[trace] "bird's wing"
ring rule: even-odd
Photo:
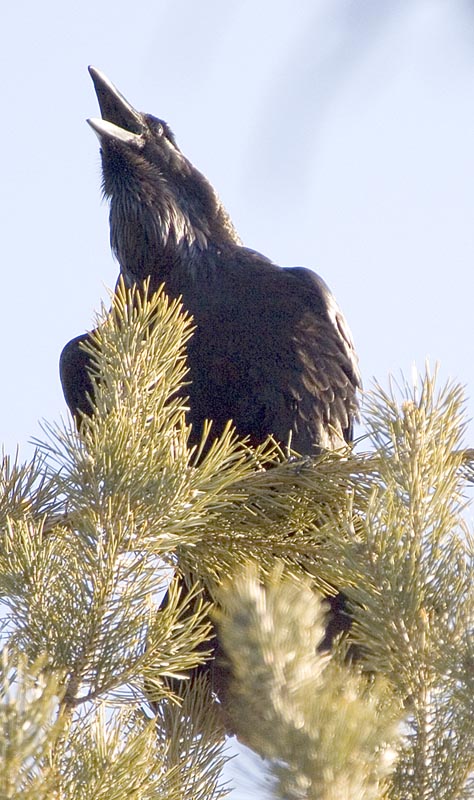
[[[302,383],[307,392],[301,392],[298,411],[301,425],[309,431],[317,429],[321,446],[332,448],[343,441],[352,441],[354,419],[358,416],[357,392],[361,387],[361,380],[356,353],[348,325],[333,295],[323,280],[314,272],[305,268],[297,267],[283,270],[294,285],[297,302],[301,299],[301,313],[295,327],[295,342],[299,361],[302,366]]]
[[[59,366],[60,378],[66,403],[79,425],[81,417],[80,413],[91,414],[92,408],[89,398],[93,398],[93,386],[90,374],[91,365],[89,355],[81,348],[81,343],[89,340],[89,334],[86,333],[76,337],[67,343],[61,353]]]
[[[314,453],[316,448],[335,448],[352,439],[352,423],[357,411],[356,391],[360,385],[357,361],[349,331],[329,289],[315,273],[302,268],[282,269],[253,251],[236,247],[217,264],[215,284],[193,284],[192,293],[182,299],[193,315],[197,327],[188,347],[191,384],[189,388],[192,420],[196,430],[200,429],[204,418],[213,419],[217,434],[228,419],[232,419],[240,435],[250,437],[253,442],[260,442],[270,434],[302,454]]]

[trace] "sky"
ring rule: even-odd
[[[93,326],[95,315],[119,271],[108,249],[108,210],[101,198],[98,141],[84,120],[99,113],[87,66],[91,63],[106,73],[136,108],[168,120],[183,151],[215,185],[245,244],[264,253],[282,266],[304,265],[315,269],[331,287],[351,327],[359,356],[364,385],[369,391],[374,377],[385,387],[389,374],[410,376],[414,363],[423,372],[425,361],[440,364],[440,382],[452,379],[466,387],[468,417],[474,417],[473,301],[474,277],[474,0],[154,0],[83,0],[79,5],[52,0],[18,0],[3,8],[0,48],[2,187],[1,195],[3,306],[0,322],[3,389],[0,393],[0,437],[7,453],[27,459],[33,452],[32,438],[43,437],[40,420],[56,421],[67,414],[58,376],[58,357],[65,342]],[[236,800],[259,796],[248,784],[231,795]],[[473,446],[474,428],[471,422],[466,441]]]

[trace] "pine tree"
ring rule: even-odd
[[[338,800],[360,798],[421,799],[473,797],[474,734],[472,541],[464,520],[466,486],[472,475],[470,452],[462,449],[464,421],[462,390],[451,385],[436,392],[434,379],[427,374],[418,387],[376,388],[365,413],[371,443],[361,455],[346,450],[313,459],[290,457],[271,441],[255,449],[237,439],[230,426],[218,441],[191,448],[185,414],[186,346],[193,324],[162,292],[149,299],[119,287],[110,313],[103,309],[90,351],[94,364],[96,414],[82,420],[79,433],[70,422],[48,426],[35,458],[25,466],[3,458],[0,503],[0,585],[3,607],[0,714],[0,798],[140,798],[214,800],[227,794],[220,774],[226,759],[221,714],[205,678],[192,682],[182,698],[174,696],[164,678],[181,675],[204,660],[213,617],[234,675],[228,709],[238,736],[268,760],[275,777],[275,797]],[[316,650],[324,634],[325,605],[320,597],[337,587],[345,592],[353,619],[350,637],[330,655]],[[195,582],[184,597],[171,574],[176,568]],[[169,602],[163,608],[160,601],[171,579]]]

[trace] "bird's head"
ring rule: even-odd
[[[103,118],[87,120],[100,139],[103,174],[103,191],[110,203],[110,226],[111,244],[127,282],[144,279],[150,275],[162,280],[165,275],[157,276],[157,264],[164,273],[180,262],[192,263],[193,252],[206,250],[210,242],[218,246],[240,243],[229,217],[212,186],[181,152],[167,123],[151,115],[136,111],[100,70],[89,67]]]

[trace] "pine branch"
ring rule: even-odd
[[[219,633],[231,662],[234,677],[232,715],[240,739],[272,762],[271,768],[277,783],[275,796],[286,800],[303,797],[313,800],[364,800],[381,796],[385,778],[393,764],[395,754],[392,748],[397,740],[396,720],[400,718],[400,710],[388,691],[351,671],[317,650],[324,636],[325,608],[307,581],[293,577],[282,578],[281,572],[274,572],[271,581],[263,586],[255,568],[249,568],[219,594],[224,610],[219,617]]]
[[[345,450],[308,460],[284,453],[270,440],[258,449],[238,440],[230,426],[217,441],[191,448],[186,420],[185,345],[193,325],[160,293],[150,298],[118,290],[111,313],[103,311],[92,346],[95,414],[83,419],[79,433],[69,424],[47,427],[48,439],[30,465],[4,460],[0,480],[0,593],[8,613],[1,637],[5,645],[0,734],[6,797],[115,797],[217,798],[225,792],[218,777],[223,761],[219,716],[205,681],[194,681],[180,704],[166,687],[165,677],[181,676],[204,659],[211,603],[197,598],[211,596],[227,608],[220,622],[236,675],[233,711],[241,736],[272,760],[280,797],[388,797],[392,800],[465,799],[472,790],[474,735],[472,540],[464,522],[466,480],[470,480],[473,450],[462,450],[463,398],[457,386],[436,391],[433,379],[426,375],[420,387],[376,391],[367,412],[373,450],[365,455]],[[376,683],[317,653],[324,619],[314,590],[335,591],[345,591],[354,621],[349,644],[357,646],[365,671],[383,676]],[[173,583],[166,608],[159,608],[170,567],[177,564],[191,581],[189,598],[183,600]],[[387,776],[399,704],[407,704],[398,761],[390,781]],[[221,584],[239,574],[249,558],[260,565],[259,578],[249,573],[220,595]],[[159,708],[157,719],[149,723],[141,707],[147,694]],[[285,579],[274,575],[275,561],[283,564]]]
[[[21,800],[48,800],[53,797],[56,786],[56,777],[51,755],[62,733],[62,724],[57,718],[57,707],[63,693],[63,684],[60,673],[54,674],[47,669],[47,658],[43,656],[29,665],[25,656],[12,648],[4,648],[1,653],[0,676],[0,797]]]
[[[410,711],[408,722],[410,734],[405,742],[390,797],[397,798],[460,798],[468,796],[469,777],[474,767],[474,727],[470,659],[474,614],[473,564],[474,550],[465,523],[465,452],[461,447],[465,424],[463,392],[451,384],[436,392],[435,379],[427,374],[418,386],[392,387],[389,394],[377,387],[368,406],[367,421],[378,464],[378,475],[374,476],[370,500],[365,509],[360,507],[341,524],[340,515],[319,531],[320,557],[313,570],[347,594],[354,622],[349,638],[364,655],[365,668],[387,677]]]

